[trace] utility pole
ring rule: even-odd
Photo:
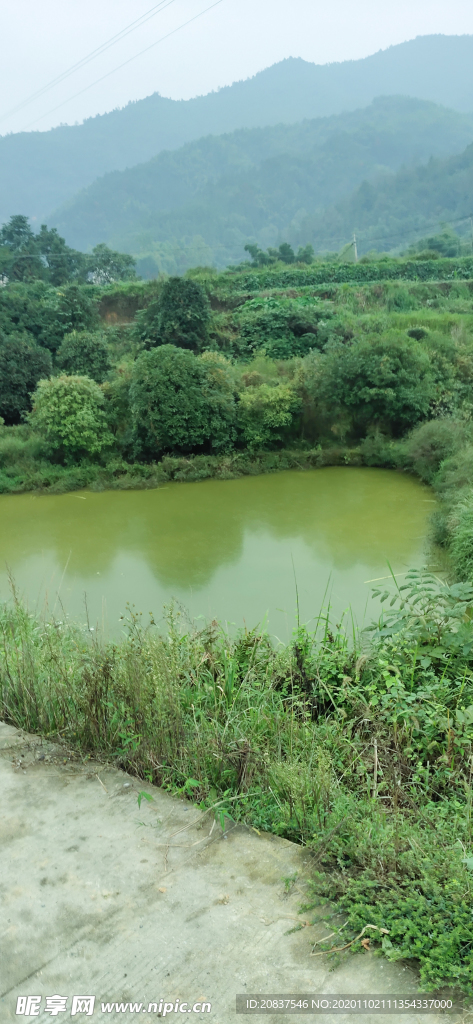
[[[358,262],[357,245],[356,239],[356,235],[354,232],[353,237],[354,257],[354,262],[356,263]]]

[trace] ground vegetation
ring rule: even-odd
[[[236,820],[306,845],[313,863],[313,884],[303,909],[306,922],[313,907],[322,902],[332,923],[327,932],[336,932],[316,950],[322,954],[350,943],[351,952],[377,947],[388,959],[418,962],[422,986],[429,992],[446,985],[470,997],[473,991],[471,892],[472,888],[472,786],[473,696],[472,683],[473,631],[467,611],[473,599],[471,583],[441,584],[434,576],[416,571],[386,590],[388,610],[368,635],[353,635],[348,625],[334,625],[322,614],[311,633],[299,622],[289,645],[275,645],[260,628],[244,630],[230,638],[215,622],[197,632],[176,609],[169,609],[163,629],[133,613],[124,619],[123,640],[108,644],[83,627],[58,621],[40,622],[15,600],[0,613],[0,708],[5,720],[27,731],[57,737],[83,755],[105,758],[141,777],[145,794],[151,781],[208,808],[218,803],[218,822],[224,828]],[[366,924],[374,926],[361,942],[360,935]]]

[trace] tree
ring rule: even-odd
[[[91,256],[86,257],[87,275],[94,284],[103,285],[116,281],[132,279],[136,277],[135,268],[136,262],[132,256],[111,250],[105,243],[100,243],[93,248]]]
[[[0,336],[0,415],[7,425],[18,424],[22,418],[31,408],[31,397],[39,380],[50,376],[52,369],[51,355],[48,351],[37,346],[31,338],[23,334],[13,334],[9,336]]]
[[[36,238],[29,224],[28,217],[21,215],[13,215],[9,222],[3,225],[0,231],[1,274],[9,280],[22,281],[33,280],[44,276],[44,266],[41,260]]]
[[[229,392],[227,367],[207,357],[200,358],[185,350],[171,345],[164,345],[143,353],[134,364],[130,394],[130,402],[137,446],[154,457],[165,451],[174,452],[190,452],[205,446],[220,449],[229,444],[233,435],[234,401]]]
[[[404,254],[413,260],[421,254],[424,258],[453,257],[464,255],[471,253],[471,244],[470,240],[462,240],[449,225],[445,225],[441,233],[421,239],[409,247]]]
[[[82,331],[94,332],[99,325],[99,318],[94,297],[90,292],[87,287],[76,284],[69,284],[60,290],[55,298],[55,302],[48,307],[49,329],[43,329],[42,343],[54,352],[59,348],[65,335],[75,331],[84,332]]]
[[[386,336],[368,338],[343,346],[339,343],[331,344],[320,363],[321,369],[318,387],[318,398],[330,409],[340,408],[350,413],[356,433],[364,433],[369,425],[376,424],[398,435],[427,416],[430,404],[435,395],[435,384],[428,354],[418,342],[403,335],[390,334]]]
[[[269,247],[266,251],[259,248],[258,244],[249,244],[245,245],[244,249],[252,257],[252,266],[268,266],[279,261],[288,264],[292,264],[296,262],[303,262],[309,264],[313,263],[314,253],[313,247],[309,244],[304,247],[299,247],[298,251],[296,255],[290,243],[284,242],[277,249]]]
[[[35,234],[31,228],[27,217],[23,215],[15,215],[0,229],[0,275],[11,281],[21,281],[44,280],[56,287],[75,281],[85,283],[90,281],[95,284],[101,285],[120,280],[128,280],[135,277],[135,261],[132,256],[111,250],[106,244],[101,243],[95,247],[90,255],[86,255],[69,247],[55,228],[49,229],[46,224],[41,225],[39,233]]]
[[[228,448],[236,437],[235,423],[236,419],[235,390],[235,381],[230,362],[221,353],[209,351],[204,353],[199,357],[199,362],[204,369],[203,394],[208,404],[211,445],[214,451]]]
[[[270,250],[266,252],[258,247],[256,244],[248,244],[244,246],[244,251],[248,252],[252,259],[254,266],[264,266],[273,264],[276,260],[278,256],[274,256]]]
[[[251,449],[267,447],[283,441],[287,436],[293,423],[295,414],[300,410],[301,402],[290,385],[283,383],[273,386],[263,383],[258,386],[246,388],[240,395],[240,400],[238,408],[238,417],[244,442]]]
[[[113,438],[107,426],[104,408],[104,396],[98,384],[86,376],[62,376],[40,381],[33,396],[33,409],[29,416],[29,420],[35,430],[42,435],[52,451],[65,461],[69,461],[82,457],[98,455],[113,443]]]
[[[158,345],[170,344],[180,347],[199,351],[206,339],[210,312],[210,304],[202,287],[195,281],[185,278],[174,277],[169,279],[163,286],[160,297],[143,310],[138,313],[136,320],[136,336],[149,348]]]
[[[60,286],[73,280],[83,278],[86,266],[86,257],[81,253],[67,246],[64,238],[60,236],[55,228],[49,229],[43,223],[39,233],[35,238],[35,245],[40,255],[43,267],[46,272],[41,275],[54,286]]]
[[[81,253],[68,247],[55,228],[49,229],[43,224],[38,235],[34,233],[29,224],[28,218],[22,215],[15,215],[0,229],[0,268],[2,275],[11,281],[21,281],[44,280],[55,286],[59,286],[84,275],[86,257]]]
[[[102,383],[111,367],[110,356],[108,346],[104,337],[101,333],[97,333],[73,331],[65,336],[56,356],[58,366],[67,374],[75,374],[89,377],[97,382]]]
[[[297,262],[305,263],[309,265],[313,263],[314,259],[314,250],[312,244],[308,244],[304,247],[299,247],[297,254]]]
[[[267,252],[272,257],[274,261],[278,261],[278,260],[287,264],[293,264],[296,259],[294,251],[288,243],[282,243],[278,249],[268,248]]]
[[[8,287],[0,288],[0,330],[6,334],[27,332],[37,343],[54,353],[60,346],[65,334],[75,331],[97,331],[100,322],[98,315],[94,290],[88,286],[75,284],[67,285],[58,289],[52,289],[45,281],[37,280],[31,283],[19,282],[11,283]]]

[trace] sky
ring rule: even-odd
[[[466,0],[386,0],[266,0],[146,0],[17,0],[3,9],[0,48],[0,133],[47,129],[61,123],[73,124],[156,92],[177,99],[188,99],[250,76],[289,55],[317,63],[357,59],[420,35],[439,33],[451,35],[473,34],[473,4]],[[143,19],[134,29],[49,89],[47,85],[139,19]],[[144,17],[153,7],[157,8],[145,22]],[[42,90],[31,102],[30,97]]]

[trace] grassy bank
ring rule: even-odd
[[[227,453],[221,456],[201,455],[182,457],[167,456],[156,463],[128,462],[122,459],[112,460],[103,466],[85,462],[78,466],[64,467],[27,455],[20,463],[15,452],[15,462],[9,466],[6,458],[0,474],[0,494],[21,493],[32,491],[42,494],[56,494],[84,488],[93,490],[154,488],[171,481],[194,481],[206,479],[231,479],[242,476],[257,475],[291,469],[304,470],[333,465],[364,465],[362,450],[358,447],[351,448],[341,445],[333,445],[325,447],[292,449],[269,452],[264,450],[259,452],[243,451]],[[0,458],[2,449],[0,434]]]
[[[322,619],[312,634],[299,625],[290,644],[273,648],[268,637],[257,629],[230,638],[214,623],[196,633],[170,611],[166,636],[132,616],[119,643],[105,644],[71,624],[39,622],[15,602],[1,610],[0,713],[7,722],[42,735],[56,736],[85,755],[103,756],[150,782],[190,797],[205,807],[221,800],[225,815],[308,845],[314,860],[314,900],[332,898],[348,920],[339,946],[352,939],[367,922],[387,930],[381,944],[388,959],[416,958],[427,989],[446,983],[473,995],[472,842],[473,627],[468,611],[473,595],[470,584],[442,585],[433,577],[412,571],[402,589],[395,588],[384,621],[369,634],[355,635]]]

